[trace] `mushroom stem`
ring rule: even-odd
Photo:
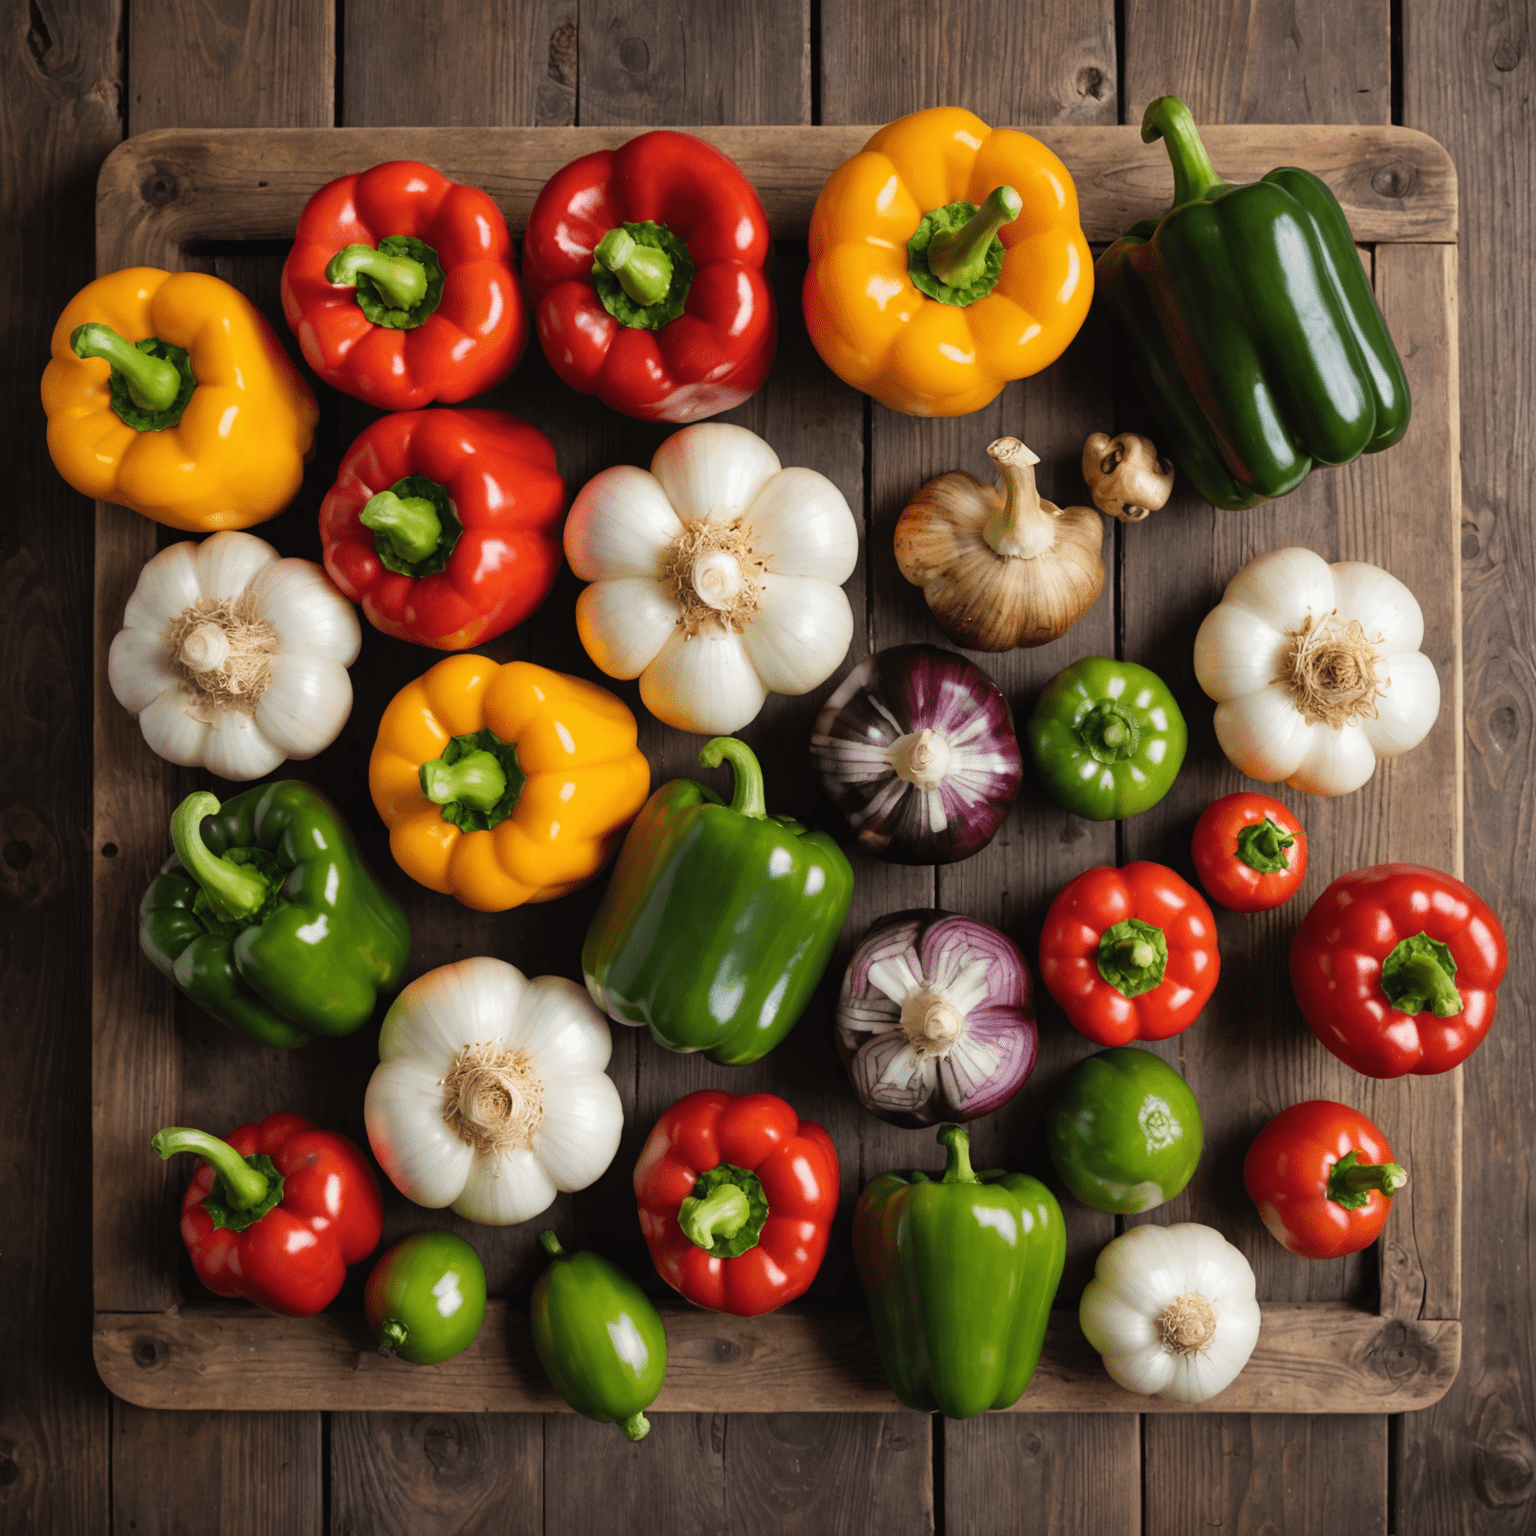
[[[1003,508],[988,521],[983,531],[983,539],[993,551],[1003,557],[1034,559],[1050,551],[1056,540],[1056,519],[1042,504],[1036,487],[1034,466],[1040,461],[1019,439],[1006,437],[994,441],[986,451],[1000,469],[1006,498]]]

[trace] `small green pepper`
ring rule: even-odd
[[[486,1314],[486,1280],[482,1263],[472,1246],[460,1236],[440,1229],[411,1234],[392,1246],[379,1259],[368,1277],[364,1300],[365,1314],[382,1350],[414,1364],[433,1364],[448,1360],[468,1348],[479,1334]]]
[[[537,1355],[548,1377],[574,1410],[601,1423],[618,1422],[630,1441],[643,1438],[651,1428],[643,1413],[660,1391],[666,1372],[667,1350],[665,1330],[656,1308],[627,1273],[592,1251],[566,1255],[554,1231],[544,1231],[539,1241],[553,1262],[534,1284],[529,1319]]]
[[[1090,656],[1063,670],[1046,686],[1026,727],[1026,736],[1037,773],[1051,796],[1065,808],[1089,820],[1123,819],[1150,808],[1168,792],[1184,760],[1187,743],[1186,723],[1172,693],[1156,674],[1135,663]]]
[[[1047,1118],[1048,1148],[1058,1176],[1076,1198],[1092,1208],[1116,1214],[1138,1214],[1164,1204],[1183,1190],[1194,1173],[1203,1145],[1203,1128],[1197,1102],[1183,1077],[1157,1055],[1130,1047],[1118,1047],[1085,1058],[1067,1076]]]

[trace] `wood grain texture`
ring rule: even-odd
[[[1530,933],[1536,920],[1532,874],[1533,767],[1536,763],[1536,633],[1531,596],[1536,578],[1528,457],[1523,447],[1536,429],[1536,344],[1529,303],[1529,275],[1508,258],[1533,240],[1530,188],[1536,175],[1536,124],[1531,88],[1536,65],[1529,5],[1457,4],[1449,0],[1406,0],[1403,9],[1403,121],[1442,138],[1456,162],[1464,191],[1459,362],[1463,389],[1461,536],[1466,660],[1466,880],[1498,910],[1511,935]],[[1464,1356],[1462,1372],[1441,1405],[1401,1421],[1396,1434],[1394,1530],[1403,1536],[1512,1535],[1536,1524],[1536,1331],[1529,1301],[1536,1264],[1536,1194],[1527,1173],[1536,1078],[1530,1046],[1536,968],[1517,941],[1493,1033],[1463,1070],[1466,1104],[1463,1155],[1476,1189],[1481,1170],[1500,1170],[1500,1200],[1469,1199],[1462,1225]]]
[[[43,440],[36,385],[58,310],[93,276],[91,190],[98,165],[122,134],[117,4],[60,3],[6,6],[0,66],[0,318],[12,362],[0,379],[0,406],[11,424],[6,459],[13,504],[0,535],[0,598],[6,617],[0,648],[0,706],[7,724],[0,751],[0,980],[5,1002],[6,1067],[0,1099],[0,1306],[18,1325],[0,1382],[0,1530],[104,1530],[109,1518],[109,1408],[80,1333],[92,1306],[81,1202],[89,1199],[89,1022],[90,976],[79,949],[90,924],[91,505],[56,476]]]

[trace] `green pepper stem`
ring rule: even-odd
[[[1003,227],[1017,218],[1023,207],[1021,196],[1011,186],[1003,185],[993,190],[974,215],[960,228],[935,235],[927,248],[928,268],[939,281],[951,287],[964,288],[978,281],[985,271],[987,252],[992,240]]]
[[[733,794],[728,809],[753,818],[766,818],[766,798],[761,767],[754,753],[744,742],[732,737],[715,737],[700,752],[699,763],[706,768],[718,767],[724,760],[729,760],[734,775]]]
[[[968,1133],[958,1125],[946,1125],[938,1133],[938,1142],[946,1148],[947,1159],[941,1183],[979,1182],[971,1164]]]
[[[639,306],[650,307],[665,299],[671,287],[673,268],[672,260],[664,250],[639,244],[623,227],[614,227],[606,232],[594,250],[595,261],[616,277],[624,291]]]
[[[175,365],[167,360],[146,354],[109,327],[99,323],[88,323],[75,328],[70,337],[70,347],[80,358],[103,358],[125,380],[131,401],[141,410],[156,412],[168,410],[174,403],[181,388],[181,376]]]
[[[1145,971],[1153,965],[1156,959],[1156,952],[1152,945],[1141,937],[1120,939],[1112,947],[1113,961],[1123,969],[1141,971]]]
[[[365,244],[350,244],[332,256],[325,270],[326,281],[337,286],[356,287],[359,274],[368,276],[391,308],[409,312],[421,303],[427,292],[426,270],[422,263],[408,256],[388,256]]]
[[[223,921],[237,922],[254,916],[266,902],[271,892],[271,883],[255,869],[212,854],[201,839],[201,820],[222,808],[217,798],[209,792],[199,791],[187,796],[172,815],[171,836],[176,853],[184,867],[202,889],[213,912]]]
[[[539,1241],[546,1254],[552,1258],[565,1257],[565,1252],[554,1230],[546,1230],[540,1234]]]
[[[397,1353],[406,1342],[408,1335],[408,1328],[396,1319],[391,1318],[380,1328],[380,1352],[388,1354]]]
[[[638,1411],[619,1423],[627,1438],[632,1441],[637,1441],[645,1437],[649,1432],[651,1426],[643,1413]]]
[[[441,758],[421,764],[419,776],[422,791],[434,804],[443,805],[455,802],[484,813],[491,812],[507,792],[506,772],[493,753],[477,749],[450,765]]]
[[[1240,861],[1259,873],[1279,873],[1289,868],[1284,852],[1295,845],[1295,838],[1267,816],[1262,822],[1244,827],[1238,832],[1236,855]]]
[[[200,1130],[182,1127],[168,1127],[160,1130],[152,1140],[151,1147],[164,1161],[181,1152],[195,1152],[216,1171],[232,1206],[247,1211],[260,1204],[270,1189],[270,1179],[250,1164],[228,1143]]]
[[[689,1196],[681,1202],[678,1219],[682,1232],[699,1248],[709,1251],[714,1248],[716,1238],[731,1239],[746,1225],[751,1213],[750,1203],[745,1192],[737,1184],[721,1183],[702,1197]]]
[[[361,524],[373,531],[383,533],[397,556],[403,561],[415,563],[428,559],[439,547],[442,535],[442,523],[432,502],[422,497],[401,497],[386,489],[371,497],[359,515]]]
[[[1400,964],[1395,977],[1398,993],[1423,994],[1436,1018],[1449,1018],[1461,1012],[1464,1005],[1453,979],[1431,954],[1410,955]]]
[[[1329,1178],[1329,1197],[1336,1198],[1343,1193],[1360,1193],[1378,1191],[1391,1198],[1408,1183],[1407,1171],[1395,1163],[1369,1164],[1356,1162],[1347,1167],[1341,1162],[1335,1164]]]
[[[1175,207],[1201,199],[1225,184],[1215,172],[1192,116],[1185,104],[1175,96],[1162,96],[1150,102],[1144,114],[1141,135],[1144,143],[1151,143],[1162,137],[1165,141],[1173,171],[1175,187],[1173,203]]]

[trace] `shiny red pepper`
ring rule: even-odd
[[[1270,796],[1245,791],[1225,796],[1212,803],[1197,821],[1192,838],[1192,859],[1206,894],[1230,910],[1247,913],[1269,910],[1285,903],[1302,884],[1307,864],[1307,836],[1290,809]]]
[[[394,161],[336,179],[313,194],[300,216],[293,247],[283,267],[280,292],[285,316],[310,367],[329,384],[383,409],[395,411],[461,401],[495,386],[514,369],[527,343],[527,317],[512,267],[512,242],[504,218],[488,193],[452,182],[431,167],[412,161]]]
[[[1160,1040],[1176,1035],[1195,1021],[1215,987],[1220,967],[1214,918],[1205,900],[1173,870],[1144,860],[1118,868],[1105,866],[1089,869],[1062,888],[1048,912],[1042,933],[1040,968],[1042,981],[1080,1033],[1104,1046],[1123,1046],[1134,1040]]]
[[[1358,1111],[1337,1101],[1313,1100],[1294,1105],[1271,1120],[1254,1140],[1244,1161],[1244,1186],[1269,1232],[1291,1252],[1305,1258],[1333,1258],[1359,1251],[1377,1239],[1390,1212],[1393,1196],[1407,1183],[1407,1172],[1394,1161],[1391,1147],[1378,1127]]]
[[[1325,1047],[1354,1070],[1375,1078],[1437,1074],[1458,1066],[1482,1043],[1492,1023],[1507,962],[1506,936],[1498,919],[1476,893],[1455,877],[1418,864],[1384,864],[1358,869],[1335,880],[1314,903],[1293,939],[1290,958],[1291,982],[1301,1011]]]
[[[669,1285],[700,1306],[745,1317],[769,1312],[801,1295],[813,1280],[825,1254],[839,1193],[838,1159],[831,1138],[818,1123],[803,1121],[784,1100],[762,1093],[737,1096],[711,1089],[691,1094],[671,1106],[657,1121],[635,1166],[634,1181],[641,1227],[658,1273]]]
[[[751,395],[767,377],[775,353],[777,329],[774,295],[763,270],[772,248],[766,215],[754,187],[728,157],[691,135],[655,130],[610,151],[594,152],[567,165],[545,184],[530,215],[523,241],[522,278],[542,346],[553,369],[567,384],[643,421],[690,422],[733,408]]]
[[[297,1113],[281,1112],[236,1128],[224,1141],[197,1130],[172,1126],[159,1132],[151,1145],[163,1159],[188,1150],[203,1158],[182,1199],[181,1233],[199,1279],[217,1295],[243,1298],[282,1316],[308,1316],[320,1311],[339,1293],[348,1266],[368,1257],[382,1236],[382,1202],[377,1178],[362,1152],[343,1135],[317,1129],[313,1121]]]
[[[541,432],[513,415],[493,410],[437,410],[391,414],[374,422],[351,444],[320,510],[320,528],[326,571],[345,596],[359,604],[374,627],[401,640],[456,651],[488,641],[527,619],[547,596],[561,563],[560,524],[566,498],[552,444]]]

